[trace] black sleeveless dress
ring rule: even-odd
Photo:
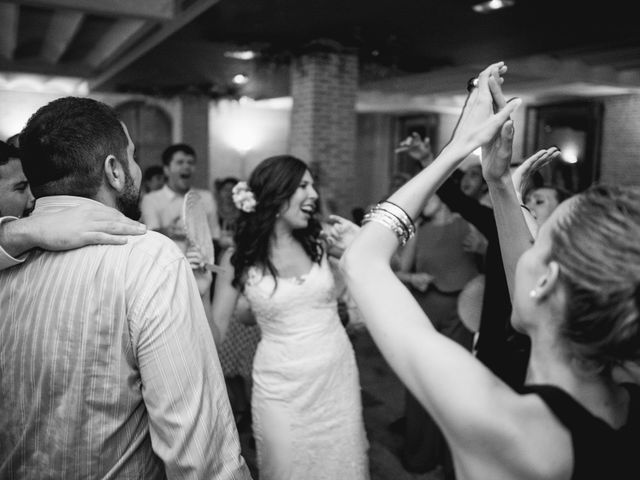
[[[544,385],[526,386],[523,393],[534,393],[540,396],[558,419],[571,433],[574,455],[574,467],[572,480],[640,480],[640,386],[633,384],[624,384],[630,395],[629,411],[626,424],[619,429],[612,428],[607,423],[593,415],[563,390],[554,386]]]

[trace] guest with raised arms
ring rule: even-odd
[[[617,383],[613,373],[626,364],[637,365],[640,354],[640,248],[636,239],[640,236],[640,188],[595,186],[560,205],[542,226],[533,245],[509,174],[514,128],[510,116],[520,103],[518,99],[506,103],[500,86],[507,67],[502,62],[491,65],[478,76],[478,85],[470,93],[451,140],[432,163],[372,212],[340,261],[350,289],[380,350],[398,375],[439,424],[451,448],[457,476],[461,479],[532,479],[637,478],[636,440],[640,434],[640,391],[637,385]],[[514,306],[512,320],[515,327],[530,336],[532,346],[525,391],[516,392],[492,373],[468,351],[436,331],[412,295],[397,278],[388,264],[398,245],[412,235],[412,221],[435,190],[470,152],[483,146],[483,176],[487,180],[499,230],[503,262]]]

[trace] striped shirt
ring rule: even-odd
[[[0,272],[0,478],[154,479],[159,478],[202,479],[251,479],[241,451],[215,347],[193,275],[185,258],[172,241],[153,231],[141,236],[130,237],[126,245],[115,246],[99,245],[63,252],[32,251],[24,263]],[[93,200],[76,197],[61,196],[38,199],[33,216],[45,211],[59,210]]]

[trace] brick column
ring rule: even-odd
[[[338,214],[350,218],[350,209],[358,203],[355,189],[355,174],[356,118],[355,107],[358,83],[358,62],[356,54],[346,53],[329,53],[321,52],[305,54],[293,60],[291,71],[291,87],[293,102],[289,143],[289,151],[309,164],[319,185],[323,197],[336,205]]]
[[[196,170],[197,174],[194,178],[193,183],[195,187],[209,190],[212,188],[210,180],[209,141],[209,100],[207,97],[191,95],[186,95],[181,97],[182,112],[181,117],[180,138],[179,143],[185,143],[193,147],[196,153]]]

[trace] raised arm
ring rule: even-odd
[[[527,209],[522,207],[522,201],[519,193],[523,180],[531,173],[532,169],[540,167],[558,156],[558,151],[555,147],[541,150],[526,160],[518,170],[513,178],[509,167],[511,162],[514,127],[512,122],[507,122],[493,141],[484,147],[482,164],[484,177],[488,185],[494,211],[498,231],[498,235],[505,273],[510,294],[512,298],[516,264],[519,258],[530,246],[536,233],[535,221]]]
[[[506,441],[485,443],[486,435],[505,427],[493,417],[516,395],[465,349],[436,331],[420,307],[389,266],[389,262],[398,245],[398,236],[387,226],[376,221],[368,221],[343,256],[341,263],[349,289],[364,317],[371,335],[391,366],[414,395],[433,415],[452,445],[474,457],[490,448],[498,463],[505,455],[508,435],[497,435]],[[494,115],[490,89],[498,88],[506,68],[500,63],[491,66],[480,74],[478,88],[473,90],[468,98],[451,141],[433,162],[391,196],[388,200],[403,209],[410,217],[415,218],[426,201],[444,180],[473,150],[488,142],[496,135],[520,102],[511,102]]]
[[[28,217],[7,221],[3,221],[0,225],[0,250],[4,250],[10,257],[17,257],[34,248],[56,251],[73,249],[93,244],[126,244],[128,235],[139,235],[146,232],[146,226],[128,218],[113,208],[93,203],[89,205],[82,205],[52,213],[41,213]],[[20,262],[19,260],[0,259],[0,270]]]

